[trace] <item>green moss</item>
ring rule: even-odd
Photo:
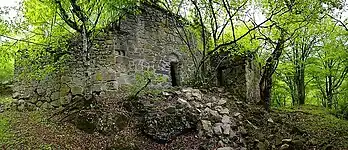
[[[331,114],[329,110],[321,107],[308,105],[305,105],[300,107],[289,107],[277,109],[275,111],[276,114],[286,114],[292,118],[290,125],[299,129],[300,130],[305,132],[311,135],[318,142],[318,145],[326,145],[328,142],[336,146],[348,148],[348,142],[344,141],[344,137],[348,137],[348,121],[340,119]]]
[[[12,137],[12,133],[10,131],[10,124],[7,122],[9,122],[9,118],[5,117],[7,116],[0,115],[0,143],[7,143],[9,139],[10,138]]]
[[[61,86],[60,91],[60,97],[66,96],[70,91],[70,87],[64,84],[64,85]]]
[[[102,81],[103,79],[103,77],[101,73],[99,72],[97,72],[96,75],[96,80],[98,81]]]
[[[0,94],[0,104],[7,105],[11,104],[13,100],[11,97],[12,96],[1,96]]]
[[[42,144],[41,146],[40,144],[40,149],[43,150],[53,150],[54,148],[53,149],[51,144]]]

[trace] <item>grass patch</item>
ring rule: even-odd
[[[333,145],[338,148],[348,148],[348,121],[346,120],[340,119],[335,116],[328,110],[324,108],[316,106],[307,105],[299,107],[289,107],[277,109],[276,108],[275,113],[281,114],[285,114],[290,117],[287,118],[287,122],[292,126],[296,126],[303,131],[305,131],[308,136],[310,136],[309,140],[314,140],[313,144],[319,145],[323,147],[330,145]]]
[[[6,95],[7,96],[3,95],[0,95],[0,105],[9,106],[13,101],[13,100],[10,96]]]
[[[13,138],[13,135],[10,130],[9,118],[7,118],[7,117],[0,114],[0,145],[7,143],[8,143],[9,140],[12,136]]]

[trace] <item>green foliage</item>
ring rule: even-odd
[[[10,25],[8,20],[5,20],[3,19],[4,15],[8,14],[9,9],[5,9],[0,7],[0,79],[0,83],[11,80],[13,76],[13,66],[14,62],[13,57],[13,46],[15,43],[7,41],[6,40],[5,38],[1,37],[2,35],[6,35],[10,34],[10,30],[11,25]]]

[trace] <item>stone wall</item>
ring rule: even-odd
[[[257,103],[261,100],[260,93],[259,82],[260,84],[261,75],[260,68],[255,62],[252,58],[247,58],[246,60],[246,64],[245,68],[246,72],[245,78],[246,77],[247,100],[251,102]]]
[[[217,68],[216,71],[216,85],[226,87],[226,89],[234,95],[237,99],[241,100],[245,100],[249,102],[258,102],[260,99],[259,85],[260,75],[259,70],[252,58],[245,56],[237,56],[231,57],[227,54],[216,55],[213,59],[212,64],[213,68]]]
[[[120,23],[120,29],[106,29],[97,36],[90,51],[90,65],[86,74],[84,66],[82,49],[80,39],[71,42],[69,51],[73,52],[68,62],[66,62],[64,71],[51,73],[44,79],[39,81],[19,79],[20,68],[25,66],[17,66],[14,92],[13,96],[20,109],[27,107],[31,109],[38,108],[55,108],[64,106],[71,102],[81,98],[85,92],[99,92],[101,96],[111,98],[116,97],[117,90],[123,85],[133,84],[137,82],[135,78],[136,74],[146,71],[161,75],[169,79],[158,85],[162,87],[171,86],[172,82],[172,76],[175,76],[175,80],[180,84],[184,84],[189,78],[193,68],[186,47],[176,32],[179,27],[174,23],[171,15],[156,7],[144,4],[140,9],[140,13],[135,15],[127,15]],[[174,63],[176,68],[171,67]],[[171,73],[174,69],[176,73]]]

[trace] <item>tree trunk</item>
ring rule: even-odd
[[[327,106],[330,108],[332,108],[333,92],[333,89],[332,76],[330,75],[326,78],[328,78],[327,81]]]
[[[263,104],[266,110],[269,111],[270,104],[271,100],[272,78],[272,76],[276,69],[278,64],[279,58],[281,55],[283,50],[283,46],[285,42],[283,35],[282,34],[280,38],[278,41],[276,46],[271,55],[266,61],[266,63],[264,67],[263,66],[263,71],[259,85],[260,91],[261,100],[263,100]]]
[[[263,80],[261,81],[259,87],[260,85],[260,92],[261,100],[263,100],[263,104],[266,110],[269,111],[270,104],[271,100],[271,96],[272,82],[272,77],[268,77],[268,78],[261,79]],[[269,73],[266,74],[269,75]]]
[[[90,91],[90,87],[91,85],[89,69],[90,65],[90,61],[89,54],[90,56],[89,49],[89,36],[85,26],[83,26],[82,34],[83,42],[83,57],[84,73],[86,81],[85,84],[85,95],[87,100],[91,95]]]
[[[304,82],[305,74],[305,68],[303,64],[300,64],[299,71],[297,90],[298,96],[298,101],[299,105],[301,105],[305,104],[305,80]]]

